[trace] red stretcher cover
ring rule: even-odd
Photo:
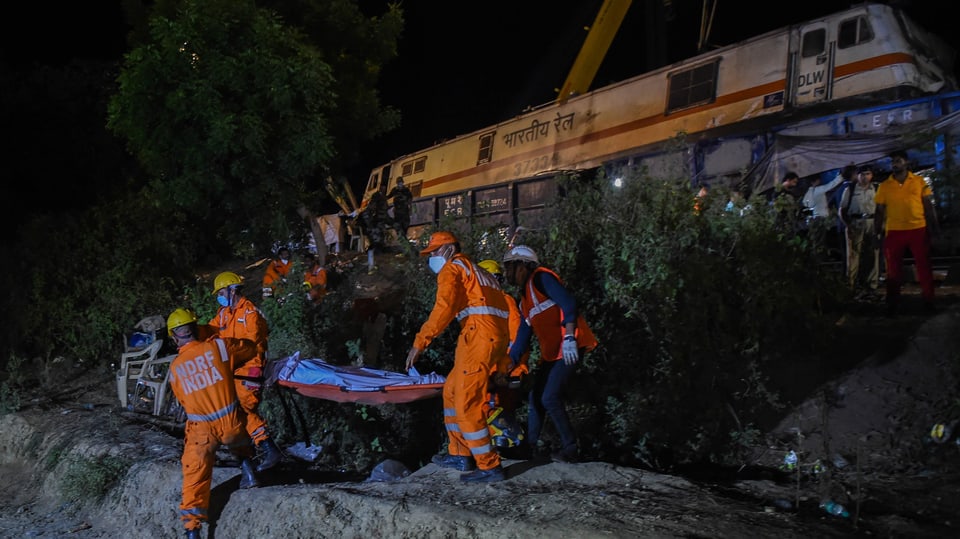
[[[287,358],[280,367],[277,376],[277,383],[283,386],[292,388],[304,396],[345,403],[373,404],[371,405],[405,403],[442,395],[442,388],[446,377],[433,373],[421,375],[412,368],[409,375],[363,367],[331,365],[319,359],[301,359],[298,352]]]

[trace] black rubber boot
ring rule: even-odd
[[[254,471],[254,467],[252,461],[249,459],[244,459],[241,463],[240,470],[241,468],[241,476],[239,488],[244,489],[254,488],[259,486],[259,482]]]
[[[282,460],[282,452],[272,439],[268,438],[261,442],[258,447],[263,452],[261,464],[256,469],[257,472],[263,472],[273,467]]]
[[[186,538],[189,539],[201,539],[201,531],[198,527],[197,529],[189,530],[186,531]]]

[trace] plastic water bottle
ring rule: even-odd
[[[832,500],[827,500],[820,503],[820,507],[830,514],[837,516],[845,517],[849,517],[849,513],[844,507],[844,506]]]
[[[785,455],[784,460],[784,467],[788,470],[792,470],[797,466],[798,457],[795,451],[791,450]]]

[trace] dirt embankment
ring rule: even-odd
[[[799,518],[791,512],[771,511],[773,499],[764,499],[765,494],[725,493],[681,478],[599,463],[567,464],[509,461],[507,481],[495,484],[475,485],[460,483],[457,472],[430,464],[395,482],[324,482],[339,479],[334,475],[298,470],[295,463],[286,463],[281,471],[267,477],[262,488],[240,491],[236,467],[221,467],[216,470],[209,537],[238,538],[248,537],[305,538],[330,537],[462,537],[485,538],[514,537],[685,537],[702,535],[734,537],[747,533],[785,537],[829,536],[841,533],[847,522],[831,522],[818,516]],[[0,534],[5,537],[149,538],[182,536],[176,514],[180,486],[178,439],[143,425],[125,424],[108,436],[93,432],[102,421],[126,421],[97,406],[96,410],[74,409],[67,414],[54,410],[5,416],[1,421],[3,483]],[[48,470],[42,463],[51,457],[48,447],[59,447],[75,456],[124,455],[138,459],[121,483],[99,503],[63,504],[57,501],[58,479],[66,472],[60,464]],[[759,491],[779,490],[777,497],[789,497],[789,488],[762,481],[752,488]]]

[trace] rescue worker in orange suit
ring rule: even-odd
[[[233,379],[233,372],[245,362],[258,356],[257,344],[245,339],[220,339],[200,340],[196,314],[184,309],[177,309],[168,316],[167,323],[168,333],[178,347],[179,353],[170,365],[170,387],[186,413],[185,438],[182,459],[182,500],[180,506],[180,517],[189,539],[199,539],[202,525],[207,520],[210,501],[212,476],[218,447],[225,444],[241,461],[240,489],[259,487],[251,459],[254,451],[245,429]]]
[[[327,292],[327,270],[320,264],[318,255],[311,255],[311,267],[305,272],[304,276],[303,287],[306,292],[308,301],[315,305],[319,305]]]
[[[248,434],[262,454],[261,464],[256,468],[258,472],[266,471],[279,463],[282,458],[281,450],[271,438],[265,422],[258,412],[261,397],[260,393],[269,331],[267,323],[259,309],[241,293],[242,279],[234,272],[221,272],[214,280],[213,292],[220,307],[217,313],[207,324],[201,336],[205,337],[209,335],[220,337],[249,339],[256,344],[258,352],[255,358],[241,366],[234,374],[237,395],[245,416],[245,425]]]
[[[508,281],[520,288],[520,313],[523,319],[511,345],[510,356],[514,364],[519,364],[522,354],[527,351],[532,335],[537,336],[541,354],[529,399],[527,440],[531,449],[536,451],[545,418],[551,419],[560,438],[561,448],[550,456],[556,462],[575,462],[579,459],[576,436],[566,411],[563,392],[582,354],[595,348],[598,342],[582,316],[578,314],[576,301],[555,272],[540,266],[537,254],[529,246],[519,245],[510,249],[504,257],[505,274]]]
[[[276,296],[281,297],[283,286],[286,282],[286,278],[292,267],[292,262],[289,249],[283,247],[278,250],[276,258],[271,260],[266,269],[262,282],[262,294],[264,298],[276,295]]]
[[[490,405],[492,413],[496,413],[495,407],[501,408],[499,418],[506,422],[505,427],[520,431],[514,427],[515,421],[515,412],[522,400],[519,389],[510,387],[511,381],[517,382],[529,373],[528,361],[529,353],[523,354],[518,365],[513,365],[508,352],[500,358],[495,366],[491,384],[491,391],[496,402]],[[521,322],[521,318],[516,301],[508,292],[502,291],[509,308],[508,327],[508,337],[516,335]],[[476,264],[496,278],[501,287],[505,284],[501,264],[495,260],[487,259]],[[500,446],[495,437],[495,445]]]
[[[450,232],[442,231],[431,235],[428,245],[420,253],[421,257],[429,255],[429,266],[437,276],[437,289],[434,307],[415,338],[406,360],[406,369],[410,369],[435,337],[455,318],[461,323],[453,367],[443,387],[444,421],[448,436],[448,454],[434,456],[433,463],[469,473],[460,476],[463,482],[495,482],[505,478],[499,455],[492,445],[484,411],[490,376],[494,366],[507,351],[509,307],[499,285],[491,275],[477,266],[462,253],[457,239]]]

